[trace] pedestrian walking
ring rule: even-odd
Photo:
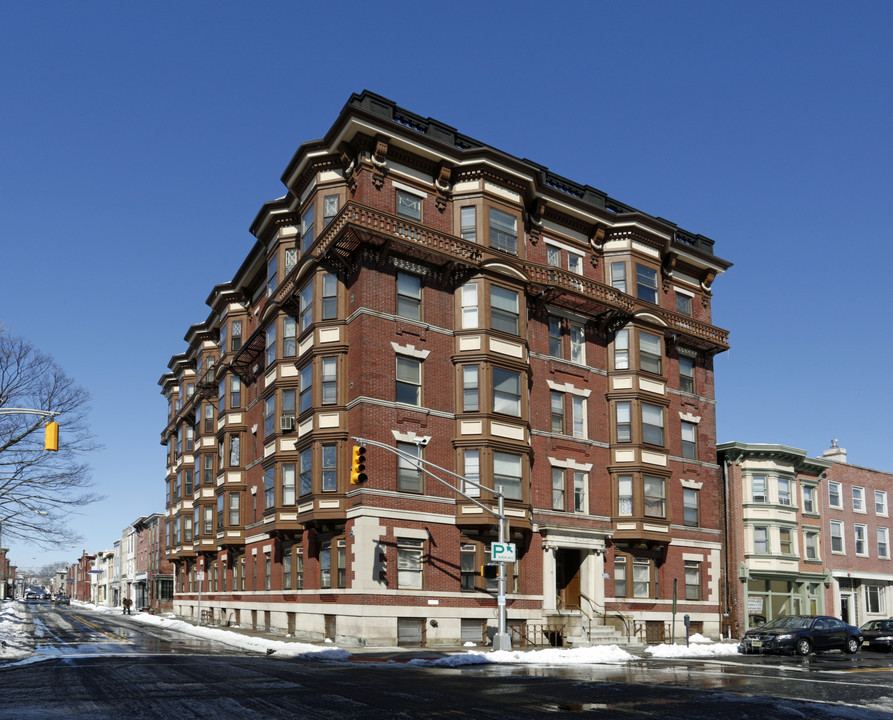
[[[125,597],[122,602],[123,608],[123,614],[131,615],[132,600]]]

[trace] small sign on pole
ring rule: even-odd
[[[516,562],[516,547],[514,543],[503,543],[493,542],[491,545],[491,562]]]

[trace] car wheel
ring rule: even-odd
[[[797,641],[796,650],[797,654],[803,656],[808,656],[812,649],[812,646],[809,640],[805,638],[803,638]]]
[[[845,648],[845,652],[849,654],[855,654],[860,649],[860,644],[857,638],[852,636],[847,639]]]

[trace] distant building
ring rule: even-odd
[[[156,513],[139,519],[132,524],[135,534],[135,569],[134,580],[131,590],[136,608],[150,607],[157,610],[168,610],[172,609],[173,591],[173,564],[165,556],[164,515]]]
[[[691,617],[692,631],[719,634],[722,605],[722,493],[715,443],[714,355],[728,349],[728,333],[711,323],[712,283],[730,264],[713,254],[713,241],[466,136],[443,123],[413,114],[370,92],[352,96],[323,139],[302,144],[284,172],[285,195],[264,205],[250,229],[258,239],[230,281],[211,290],[209,317],[188,329],[186,351],[173,356],[159,384],[170,405],[161,440],[167,446],[166,497],[167,554],[175,569],[174,611],[195,616],[200,605],[212,621],[273,628],[309,639],[359,643],[441,644],[483,640],[495,630],[495,580],[480,577],[497,536],[492,488],[502,488],[516,561],[508,565],[508,619],[515,644],[663,639],[684,636],[683,615]],[[404,455],[369,446],[366,484],[350,484],[351,450],[357,437],[384,444]],[[434,463],[441,479],[461,486],[463,497],[420,470],[412,458]]]

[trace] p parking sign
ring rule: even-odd
[[[516,562],[516,546],[512,543],[501,543],[493,542],[491,545],[491,562]]]

